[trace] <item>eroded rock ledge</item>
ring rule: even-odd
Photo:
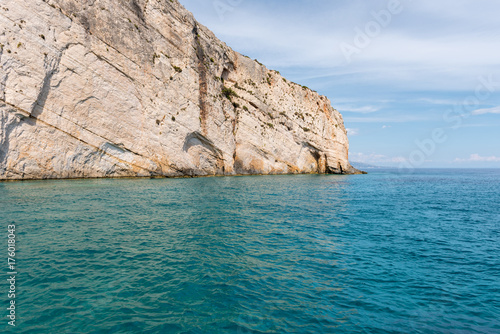
[[[232,50],[201,25],[175,0],[105,0],[87,1],[65,0],[2,0],[0,9],[0,180],[91,177],[184,176],[305,173],[359,173],[348,163],[348,140],[342,117],[326,97],[287,80],[278,73]]]

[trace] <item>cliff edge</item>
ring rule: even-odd
[[[0,180],[97,177],[234,175],[239,174],[332,173],[346,174],[359,172],[348,163],[348,140],[342,117],[326,97],[287,80],[278,73],[234,51],[218,39],[175,0],[89,0],[2,0],[0,9]]]

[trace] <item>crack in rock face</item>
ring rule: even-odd
[[[93,177],[205,176],[210,175],[316,173],[357,173],[348,163],[348,140],[342,117],[331,105],[328,99],[309,89],[290,81],[256,61],[235,52],[202,25],[176,0],[161,2],[143,0],[117,1],[37,0],[2,0],[0,16],[0,180]]]
[[[35,101],[32,105],[30,114],[35,118],[42,113],[51,88],[51,83],[53,75],[58,71],[59,61],[60,63],[61,56],[55,58],[45,58],[45,64],[44,69],[45,71],[45,75],[42,82],[41,87]]]

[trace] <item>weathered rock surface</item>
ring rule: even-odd
[[[175,0],[2,0],[0,7],[0,179],[28,179],[98,177],[316,173],[356,173],[348,161],[348,140],[341,115],[333,108],[327,98],[291,82],[260,64],[235,52],[218,39]]]

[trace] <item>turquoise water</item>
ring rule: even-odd
[[[7,282],[3,279],[1,331],[21,333],[404,333],[500,333],[500,170],[421,170],[404,175],[388,170],[375,170],[368,175],[350,176],[281,176],[175,179],[36,181],[0,183],[1,222],[5,231],[3,277],[7,277],[7,224],[16,223],[17,258],[16,330],[7,325]]]

